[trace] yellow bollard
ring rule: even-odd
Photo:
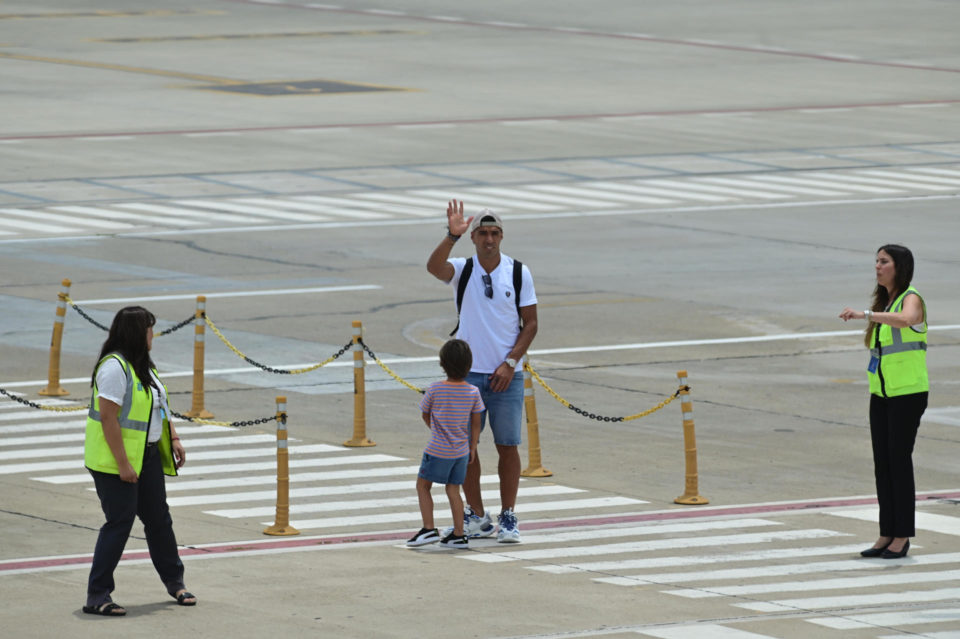
[[[210,419],[215,416],[204,408],[204,371],[205,349],[205,322],[204,317],[206,296],[197,296],[196,300],[194,353],[193,384],[191,409],[185,414],[189,417],[205,419]]]
[[[301,532],[289,524],[289,457],[286,418],[286,397],[280,396],[276,397],[277,410],[277,495],[275,523],[263,531],[265,535],[282,536],[290,536],[299,534]]]
[[[692,405],[689,390],[680,390],[685,453],[686,480],[684,494],[673,501],[678,504],[691,505],[701,505],[710,503],[708,499],[698,494],[698,478],[697,453],[694,424],[692,413]],[[687,385],[687,371],[678,371],[677,375],[681,389]]]
[[[60,384],[60,362],[62,338],[66,313],[67,298],[71,284],[71,280],[65,278],[62,282],[62,289],[58,296],[58,300],[51,342],[48,376],[48,385],[37,393],[42,396],[60,396],[69,395],[68,391],[62,388]]]
[[[362,321],[352,321],[353,333],[354,377],[354,426],[352,439],[344,442],[343,446],[354,447],[363,447],[376,446],[375,442],[367,439],[365,430],[366,426],[365,413],[365,363],[363,351],[363,345],[359,342],[362,338]]]
[[[532,379],[532,375],[527,368],[525,360],[523,368],[524,382],[524,404],[528,435],[528,454],[529,466],[520,473],[523,477],[548,477],[554,474],[542,466],[539,430]]]

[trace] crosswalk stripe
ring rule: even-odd
[[[960,170],[954,170],[930,167],[910,167],[906,169],[911,172],[928,173],[938,175],[942,175],[960,178]]]
[[[269,202],[272,205],[284,209],[288,209],[298,211],[307,211],[315,214],[319,213],[324,214],[328,214],[334,212],[338,209],[332,207],[314,203],[304,202],[298,202],[283,198],[276,198],[274,199],[262,199],[261,201],[265,204]],[[316,215],[316,219],[324,219],[321,215]],[[253,200],[257,200],[255,197]]]
[[[628,194],[594,189],[586,187],[573,187],[554,185],[536,185],[529,187],[535,190],[575,196],[585,196],[591,199],[611,200],[620,202],[644,203],[649,204],[668,204],[673,200],[635,194],[626,195]]]
[[[410,478],[400,481],[372,482],[294,488],[289,489],[289,498],[304,498],[324,496],[362,494],[378,492],[411,491],[415,483],[412,473]],[[226,493],[212,493],[197,495],[177,497],[168,497],[167,501],[170,506],[186,506],[207,505],[270,500],[276,500],[277,493],[275,489]],[[495,475],[483,475],[480,479],[481,484],[499,483],[499,478]]]
[[[960,588],[949,588],[945,589],[917,591],[902,591],[890,593],[877,593],[865,595],[852,595],[821,597],[784,599],[765,602],[749,602],[732,604],[737,607],[762,612],[771,612],[826,609],[835,608],[839,609],[864,606],[877,606],[887,604],[904,605],[912,603],[952,600],[960,599]]]
[[[572,531],[544,532],[535,532],[524,536],[525,545],[541,543],[563,543],[577,541],[591,541],[621,537],[651,535],[661,535],[772,526],[781,526],[780,522],[754,518],[741,519],[719,520],[697,522],[661,523]]]
[[[699,183],[697,177],[687,182],[682,182],[673,180],[657,179],[651,180],[651,184],[660,185],[672,186],[679,189],[689,189],[705,191],[711,193],[729,194],[739,197],[751,197],[770,200],[791,198],[793,196],[780,193],[773,193],[762,191],[722,187]]]
[[[285,216],[291,215],[296,220],[299,216],[297,214],[280,212],[273,209],[267,208],[260,206],[254,206],[243,204],[238,204],[230,201],[212,200],[177,200],[173,203],[184,206],[207,209],[211,209],[217,211],[225,211],[229,213],[237,213],[269,218],[290,219]],[[262,218],[259,222],[263,222]]]
[[[171,223],[160,219],[156,219],[144,220],[143,216],[140,216],[107,209],[89,206],[72,206],[55,206],[49,208],[52,210],[76,213],[109,219],[114,221],[115,228],[120,229],[131,228],[134,226],[120,220],[126,220],[134,222],[141,225],[147,222],[159,225],[167,225]]]
[[[935,608],[929,609],[892,612],[884,612],[860,614],[846,614],[842,617],[832,616],[805,620],[810,623],[838,630],[852,630],[864,628],[893,627],[931,623],[960,623],[960,608]],[[934,635],[924,633],[923,637],[930,637]]]
[[[689,639],[693,636],[697,639],[775,639],[770,636],[715,624],[703,623],[672,626],[660,628],[645,628],[634,632],[638,634],[663,639]]]
[[[263,213],[260,215],[281,219],[295,221],[308,222],[327,221],[332,218],[321,215],[315,213],[307,214],[285,211],[278,211],[277,208],[287,208],[280,205],[279,201],[271,199],[261,198],[236,198],[231,201],[242,204],[250,204],[256,206],[267,207],[268,213]]]
[[[752,562],[810,556],[811,551],[810,547],[794,547],[754,551],[659,557],[649,557],[611,561],[583,562],[529,567],[533,570],[557,574],[566,574],[580,572],[605,572],[640,569],[649,569],[682,566]],[[853,555],[862,550],[862,543],[836,546],[817,546],[816,553],[821,556],[836,555]]]
[[[460,189],[463,193],[468,195],[470,206],[477,210],[484,208],[507,211],[514,209],[548,212],[562,209],[560,205],[541,202],[524,202],[509,198],[500,198],[487,193],[480,192],[476,189],[484,187]],[[454,198],[455,194],[433,189],[410,191],[413,193],[436,197],[445,202]],[[475,200],[472,195],[478,196]]]
[[[960,180],[929,175],[908,174],[889,171],[877,170],[866,170],[857,172],[864,174],[899,179],[906,178],[907,180],[924,183],[931,183],[939,185],[948,185],[954,188],[960,186]]]
[[[841,186],[828,180],[825,184],[822,180],[811,177],[784,176],[774,175],[759,175],[752,178],[756,180],[788,183],[793,184],[807,185],[815,187],[841,188],[847,191],[862,192],[880,194],[892,194],[904,192],[904,189],[897,189],[889,187],[867,186],[869,185],[845,183]],[[815,174],[819,177],[820,174]]]
[[[290,516],[314,513],[359,510],[367,510],[414,506],[418,505],[418,495],[410,494],[403,497],[368,499],[355,499],[344,501],[330,501],[307,503],[299,502],[290,504]],[[275,511],[275,505],[263,507],[253,507],[233,509],[207,510],[203,512],[207,514],[228,518],[260,517],[272,515]],[[586,492],[585,490],[555,485],[550,486],[521,486],[518,490],[518,497],[529,497],[578,493]],[[499,489],[480,492],[483,499],[499,498]],[[416,493],[412,488],[414,484],[412,479],[409,485],[411,493]]]
[[[778,191],[784,191],[790,193],[825,196],[833,196],[842,195],[842,192],[834,190],[834,191],[782,184],[757,184],[754,180],[713,177],[699,178],[703,181],[724,185],[741,186],[749,188],[759,186],[763,188]]]
[[[434,199],[423,197],[416,197],[409,195],[404,195],[392,193],[371,192],[373,193],[360,193],[356,196],[380,202],[394,203],[404,205],[410,205],[423,208],[426,211],[433,211],[442,208],[445,203],[441,203]]]
[[[628,183],[608,182],[591,182],[592,187],[624,192],[645,194],[657,196],[662,196],[676,200],[690,200],[717,203],[731,201],[731,197],[712,194],[696,193],[688,191],[655,187],[636,181]]]
[[[404,215],[410,215],[416,217],[435,216],[436,212],[417,207],[394,204],[389,204],[381,202],[370,202],[354,199],[352,197],[338,198],[327,196],[298,196],[298,199],[310,199],[307,201],[323,202],[325,201],[332,204],[341,204],[348,209],[350,209],[350,214],[353,215],[358,212],[355,209],[366,211],[372,210],[376,212],[384,211]],[[348,212],[340,211],[340,215],[346,216]]]
[[[38,420],[51,418],[51,412],[32,409],[29,411],[22,411],[0,414],[0,422],[5,421]],[[85,423],[86,414],[82,411],[78,411],[74,414],[83,415],[84,421],[80,422],[82,428]]]
[[[960,518],[920,511],[915,514],[915,525],[917,529],[955,536],[960,535]],[[835,511],[829,511],[828,515],[876,522],[879,514],[877,507],[861,508],[839,509]]]
[[[28,449],[0,452],[0,460],[11,459],[26,459],[40,457],[51,457],[72,455],[83,459],[83,447],[58,447],[60,448]],[[275,442],[276,438],[272,435],[248,435],[231,438],[230,443],[234,445],[253,443]],[[222,445],[223,440],[218,438],[210,439],[195,439],[190,441],[191,448]]]
[[[489,563],[522,560],[534,560],[624,553],[683,548],[749,544],[802,539],[826,538],[846,535],[830,530],[809,529],[803,530],[769,532],[666,539],[585,546],[527,550],[502,553],[496,555],[474,554],[465,559]]]
[[[44,220],[55,223],[76,224],[76,225],[107,229],[115,229],[119,227],[116,223],[93,219],[88,218],[84,219],[79,219],[74,216],[61,215],[44,211],[8,208],[0,208],[0,213],[11,215],[18,217],[24,217],[31,221]]]
[[[322,518],[292,521],[291,525],[300,530],[335,527],[345,527],[365,525],[406,522],[411,523],[419,520],[419,513],[385,513],[374,515]],[[589,509],[610,507],[637,504],[637,500],[627,498],[612,497],[578,500],[523,503],[523,513],[543,511]],[[445,504],[443,509],[436,512],[450,512]],[[262,522],[267,525],[274,522]],[[520,525],[522,530],[522,519]]]
[[[178,225],[196,226],[218,222],[253,223],[258,222],[258,219],[245,216],[201,210],[146,203],[126,203],[114,205],[115,207],[161,214],[175,217]]]
[[[779,577],[820,572],[835,572],[864,570],[869,571],[888,567],[884,563],[875,561],[871,562],[859,559],[815,562],[796,564],[775,565],[707,571],[698,571],[663,573],[648,573],[612,578],[599,578],[594,581],[624,585],[635,585],[639,582],[672,583],[680,583],[692,581],[703,582],[770,577]],[[943,564],[960,562],[960,553],[941,553],[917,557],[911,560],[911,565]],[[772,584],[771,591],[775,591],[780,585]],[[719,593],[720,589],[710,587],[710,591]],[[720,593],[722,594],[750,594],[748,593]],[[871,583],[882,583],[873,580]]]
[[[530,192],[514,188],[490,187],[480,187],[472,190],[482,195],[485,194],[500,195],[522,201],[531,200],[537,202],[550,202],[557,203],[569,206],[584,206],[592,208],[601,208],[605,206],[614,206],[614,203],[601,203],[594,200],[564,196],[557,196]]]
[[[20,437],[7,437],[0,440],[0,447],[9,446],[20,446],[42,444],[52,444],[85,440],[85,426],[81,424],[78,426],[76,422],[65,422],[70,428],[80,432],[63,433],[48,435],[40,435]],[[224,431],[222,427],[210,426],[205,430],[189,432],[179,428],[181,437],[185,434],[200,434],[202,433],[211,434]],[[35,427],[39,425],[31,424]]]
[[[354,208],[357,204],[356,202],[347,198],[338,198],[327,196],[305,195],[307,196],[294,196],[289,199],[327,205],[331,208],[327,212],[342,217],[361,219],[385,219],[391,217],[385,213],[366,210],[358,210]]]
[[[301,482],[356,479],[368,477],[381,477],[416,473],[419,469],[419,465],[414,466],[397,466],[391,467],[297,473],[290,473],[289,482]],[[191,480],[170,482],[167,487],[167,493],[189,490],[204,490],[264,485],[276,485],[276,472],[272,474],[218,479]],[[362,458],[345,458],[341,461],[324,459],[305,459],[301,460],[291,459],[288,464],[292,468],[312,468],[339,465],[353,465],[379,463],[386,460],[366,456]],[[276,467],[276,462],[266,462],[260,470],[270,470]],[[407,461],[400,458],[394,458],[394,461]]]
[[[24,230],[51,233],[78,233],[82,231],[79,228],[33,222],[7,217],[0,217],[0,226],[8,227],[17,231]],[[12,233],[4,232],[5,236]]]
[[[897,179],[884,179],[862,175],[820,173],[817,178],[845,182],[873,184],[889,187],[905,187],[913,189],[920,189],[940,191],[951,190],[951,187],[926,184],[919,182],[912,182],[904,178],[908,176],[897,175]]]

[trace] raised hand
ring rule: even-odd
[[[448,224],[448,228],[450,233],[457,236],[464,235],[469,229],[470,224],[474,216],[464,219],[463,211],[464,205],[462,201],[452,200],[448,204],[447,210]]]

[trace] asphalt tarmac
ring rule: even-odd
[[[138,523],[118,572],[115,599],[130,610],[123,621],[81,614],[88,564],[102,516],[80,456],[84,413],[51,414],[5,399],[0,404],[0,624],[26,636],[110,637],[138,633],[199,633],[213,637],[702,637],[708,639],[958,636],[960,300],[957,295],[960,174],[960,56],[955,33],[960,7],[950,2],[784,3],[489,2],[473,7],[437,1],[322,4],[244,0],[150,3],[0,3],[0,63],[5,74],[0,144],[0,389],[35,403],[47,381],[57,294],[68,277],[72,302],[101,325],[125,304],[145,304],[167,329],[190,317],[203,294],[209,319],[244,356],[275,369],[299,369],[324,361],[352,339],[352,321],[362,321],[365,344],[399,377],[418,388],[441,376],[435,354],[456,322],[452,291],[425,272],[426,258],[443,236],[448,198],[497,209],[505,219],[503,251],[530,266],[536,285],[540,328],[529,361],[556,395],[585,412],[616,419],[643,412],[676,393],[678,371],[687,371],[695,420],[700,507],[673,503],[686,490],[685,443],[678,400],[639,420],[592,419],[567,408],[534,383],[543,466],[553,474],[523,479],[518,507],[523,544],[511,547],[480,539],[464,552],[402,547],[418,526],[414,475],[426,438],[414,393],[366,357],[365,434],[376,447],[342,448],[355,432],[352,352],[312,373],[274,374],[256,368],[206,329],[204,405],[219,421],[268,421],[239,427],[182,425],[188,465],[166,485],[196,607],[181,609],[161,590]],[[915,280],[929,308],[930,403],[914,451],[919,520],[909,559],[878,564],[855,559],[876,537],[862,323],[838,320],[842,308],[870,303],[875,249],[888,242],[905,243],[917,257]],[[67,307],[60,365],[64,407],[83,406],[103,330]],[[300,535],[266,537],[275,504],[272,460],[277,396],[286,397],[291,448],[291,519]],[[192,406],[193,325],[156,340],[153,355],[181,413]],[[494,447],[485,434],[481,446],[488,509],[498,510]],[[450,517],[436,489],[438,523]]]

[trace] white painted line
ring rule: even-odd
[[[134,136],[85,136],[81,137],[73,138],[74,140],[83,141],[108,141],[127,140],[134,139]]]
[[[874,184],[886,187],[904,187],[914,190],[927,190],[942,191],[951,190],[951,187],[924,184],[914,181],[909,180],[910,176],[898,175],[899,179],[883,179],[872,177],[858,175],[842,174],[818,173],[817,178],[846,182]]]
[[[630,570],[731,563],[778,560],[810,556],[810,547],[795,547],[746,552],[714,553],[709,554],[656,557],[649,557],[611,561],[581,562],[557,565],[531,566],[530,569],[555,574],[563,574],[579,572],[616,572]],[[818,556],[839,555],[855,555],[863,549],[863,544],[831,546],[817,546]]]
[[[928,602],[960,599],[960,588],[949,588],[948,589],[917,591],[903,591],[891,593],[880,593],[869,595],[856,595],[787,599],[767,602],[745,603],[735,603],[734,606],[750,610],[765,612],[773,612],[807,610],[834,609],[842,610],[848,608],[867,606],[879,606],[889,604],[901,606],[917,602]]]
[[[928,173],[938,175],[945,175],[951,177],[956,177],[960,178],[960,170],[953,170],[929,167],[910,167],[906,169],[913,172]]]
[[[752,179],[737,179],[714,177],[705,177],[700,179],[708,182],[748,188],[759,186],[763,188],[801,194],[827,196],[832,196],[843,195],[843,192],[796,186],[791,186],[783,184],[758,184]]]
[[[694,179],[687,181],[666,180],[659,178],[650,181],[651,184],[658,185],[663,185],[685,190],[690,189],[715,193],[732,195],[738,197],[744,197],[764,199],[768,200],[781,199],[790,199],[792,196],[779,193],[773,193],[755,190],[737,189],[715,186],[711,186],[707,184],[703,184]]]
[[[390,523],[412,523],[420,519],[419,513],[385,513],[377,515],[369,515],[345,517],[335,517],[292,521],[291,525],[299,530],[336,527],[347,527],[363,525]],[[521,531],[523,523],[522,519],[523,513],[544,511],[592,509],[636,504],[641,502],[627,498],[614,497],[579,500],[523,503],[520,523]],[[444,504],[441,512],[449,513],[449,509]],[[268,526],[274,522],[264,522]]]
[[[601,208],[614,206],[613,203],[605,202],[601,202],[579,198],[555,196],[527,191],[523,190],[497,187],[479,187],[472,190],[480,194],[489,194],[502,196],[522,200],[530,200],[537,202],[557,203],[567,207],[584,206],[591,208]]]
[[[960,426],[960,407],[952,406],[953,407],[930,408],[926,409],[921,420],[927,422],[931,422],[954,426]]]
[[[78,218],[74,216],[60,215],[44,211],[8,208],[0,208],[0,213],[20,217],[24,217],[30,220],[45,220],[50,222],[72,224],[104,229],[117,229],[118,225],[113,222],[87,218]],[[130,228],[128,225],[120,225],[121,227]]]
[[[924,183],[931,183],[939,185],[948,185],[954,188],[960,186],[960,179],[955,179],[930,175],[910,174],[879,170],[867,170],[857,172],[867,175],[872,175],[882,177],[888,177],[896,179],[904,179]]]
[[[28,459],[47,456],[51,457],[73,455],[79,459],[83,459],[83,446],[79,447],[68,447],[37,449],[28,449],[0,452],[0,460]],[[228,442],[221,438],[193,439],[189,442],[191,448],[214,446],[221,446],[225,444],[236,445],[271,442],[275,443],[277,438],[273,435],[246,435],[244,436],[231,436]]]
[[[493,563],[520,560],[535,560],[590,556],[704,547],[766,543],[788,540],[827,538],[847,535],[830,530],[812,529],[799,530],[678,538],[573,547],[502,552],[494,554],[476,554],[465,558],[475,561]],[[524,511],[528,507],[524,503]]]
[[[295,196],[288,198],[297,201],[301,201],[329,205],[331,209],[328,213],[343,217],[361,219],[385,219],[391,217],[387,214],[373,211],[359,210],[352,208],[357,206],[358,202],[350,199],[325,196],[308,195],[306,196]]]
[[[960,536],[960,517],[955,517],[919,511],[915,515],[915,527],[920,530],[955,536]],[[878,507],[870,507],[832,510],[827,513],[834,516],[874,522],[878,521],[879,512]]]
[[[814,619],[806,619],[807,622],[837,630],[852,630],[864,628],[875,629],[879,627],[887,628],[930,623],[944,623],[955,622],[960,624],[960,608],[933,608],[933,609],[857,614],[845,614],[841,617],[833,616]],[[924,633],[922,637],[930,637],[930,634]],[[905,635],[897,635],[901,638]]]
[[[841,186],[829,181],[825,183],[813,177],[815,174],[809,174],[811,177],[781,176],[766,175],[760,176],[754,176],[753,179],[757,180],[779,182],[790,184],[795,184],[808,185],[816,187],[841,188],[848,191],[888,194],[904,192],[904,189],[897,189],[886,187],[880,187],[846,183]]]
[[[310,513],[320,513],[359,510],[371,510],[414,506],[418,506],[418,497],[412,489],[410,494],[402,497],[369,499],[352,499],[344,501],[303,502],[291,503],[290,508],[291,517]],[[275,505],[232,509],[206,510],[206,514],[227,518],[266,517],[275,513]],[[521,486],[518,491],[518,496],[525,497],[579,493],[584,493],[584,490],[555,485],[541,486]],[[499,489],[481,492],[482,499],[492,500],[500,497]],[[416,512],[409,515],[415,516]]]
[[[647,186],[645,182],[633,181],[629,183],[605,182],[595,182],[591,183],[591,187],[630,193],[635,193],[648,194],[656,196],[662,196],[676,200],[681,199],[710,202],[725,202],[730,200],[730,197],[697,193],[676,189],[657,188],[652,186]]]
[[[526,202],[519,201],[512,198],[501,198],[482,192],[482,187],[463,188],[458,186],[455,193],[433,189],[410,191],[414,194],[438,197],[442,201],[448,201],[455,198],[459,192],[470,194],[477,194],[477,199],[471,195],[468,199],[472,210],[478,210],[484,208],[507,211],[515,209],[538,211],[555,211],[562,207],[555,204]]]
[[[274,200],[263,198],[235,198],[229,201],[245,205],[252,205],[260,207],[263,216],[279,219],[307,222],[325,221],[331,219],[327,217],[284,211],[278,211]]]
[[[765,635],[715,624],[697,623],[698,624],[679,625],[660,628],[646,628],[635,630],[637,634],[663,639],[776,639],[770,635]]]
[[[141,215],[137,215],[95,207],[87,206],[55,206],[50,208],[51,210],[77,213],[110,219],[115,221],[115,226],[118,230],[125,228],[131,228],[136,225],[142,226],[153,225],[163,226],[170,225],[170,222],[165,221],[161,218],[154,218],[146,219]],[[133,225],[118,220],[128,220],[137,224]]]
[[[272,206],[289,209],[313,212],[327,213],[334,212],[338,209],[318,204],[313,204],[306,202],[296,202],[281,198],[268,199],[261,200],[264,203],[270,202]],[[332,218],[325,218],[321,216],[314,216],[319,220],[329,220]]]
[[[197,296],[204,295],[208,300],[215,298],[248,297],[303,294],[318,293],[345,292],[382,289],[380,285],[349,285],[345,286],[333,286],[297,289],[273,289],[212,293],[181,294],[175,295],[137,297],[133,298],[107,298],[87,300],[75,300],[75,303],[88,305],[93,304],[106,304],[148,301],[195,300]]]
[[[425,214],[428,210],[432,214],[436,214],[436,210],[440,209],[442,203],[435,199],[391,193],[372,192],[356,194],[356,197],[394,204],[409,205],[423,208]]]
[[[560,123],[554,119],[533,119],[529,120],[509,120],[500,122],[501,125],[510,127],[513,126],[519,127],[526,126],[541,126],[545,125],[550,126],[558,124]]]
[[[782,577],[820,572],[867,571],[890,568],[886,562],[866,561],[861,558],[847,560],[814,562],[727,569],[708,571],[691,571],[667,573],[648,573],[612,578],[599,578],[594,581],[619,585],[636,585],[640,583],[681,583],[693,581],[708,582],[734,579],[743,580],[770,577]],[[937,565],[960,562],[960,553],[938,553],[909,559],[909,564],[897,563],[902,571],[904,565]],[[732,593],[722,592],[720,588],[706,587],[711,593],[724,594],[752,594],[750,593]],[[771,592],[775,591],[781,584],[763,584],[770,587]]]
[[[435,123],[431,124],[400,124],[394,125],[394,128],[410,130],[429,129],[445,129],[454,128],[456,125],[449,123]]]
[[[15,231],[31,231],[47,233],[80,233],[80,229],[58,225],[45,224],[18,219],[12,219],[8,217],[0,217],[0,226],[4,226],[12,229]]]
[[[178,225],[187,225],[192,226],[217,222],[257,223],[259,220],[250,217],[193,209],[188,209],[164,205],[145,203],[123,203],[112,205],[119,208],[142,211],[176,217]]]
[[[226,131],[222,132],[205,132],[187,133],[181,134],[185,137],[193,138],[216,137],[223,137],[234,136],[239,135],[239,133],[230,131]]]
[[[591,541],[624,537],[652,535],[668,535],[684,533],[697,533],[709,531],[765,527],[783,525],[779,522],[757,518],[710,520],[694,522],[668,523],[650,523],[641,525],[594,528],[588,530],[533,532],[524,535],[524,547],[534,544],[551,544],[581,541]]]
[[[411,475],[411,481],[415,481],[416,474],[419,469],[418,465],[413,466],[374,468],[296,473],[291,473],[290,482],[297,482],[360,479],[367,477],[382,477],[400,475]],[[171,482],[166,491],[171,492],[182,490],[204,490],[247,486],[276,485],[276,472],[267,475],[238,477],[226,479],[206,479]],[[289,463],[290,468],[327,467],[337,465],[355,465],[379,463],[386,461],[407,461],[400,458],[384,455],[369,455],[364,457],[346,457],[341,460],[323,459],[291,459]],[[231,465],[230,472],[249,472],[245,465]],[[208,466],[201,472],[221,472],[221,466]],[[267,463],[262,470],[276,469],[276,460]],[[192,471],[199,474],[201,470],[196,468]]]
[[[604,200],[611,200],[619,202],[654,204],[666,204],[671,202],[671,200],[649,196],[612,192],[608,190],[598,189],[590,189],[588,184],[579,187],[575,187],[552,185],[538,185],[529,187],[530,188],[536,190],[575,196],[583,196],[590,198]]]
[[[217,211],[226,211],[229,213],[237,213],[249,215],[253,215],[270,218],[291,219],[286,216],[292,215],[297,218],[296,214],[291,214],[280,212],[260,206],[253,206],[241,204],[237,204],[230,201],[212,200],[175,200],[174,204],[196,208],[211,209]]]

